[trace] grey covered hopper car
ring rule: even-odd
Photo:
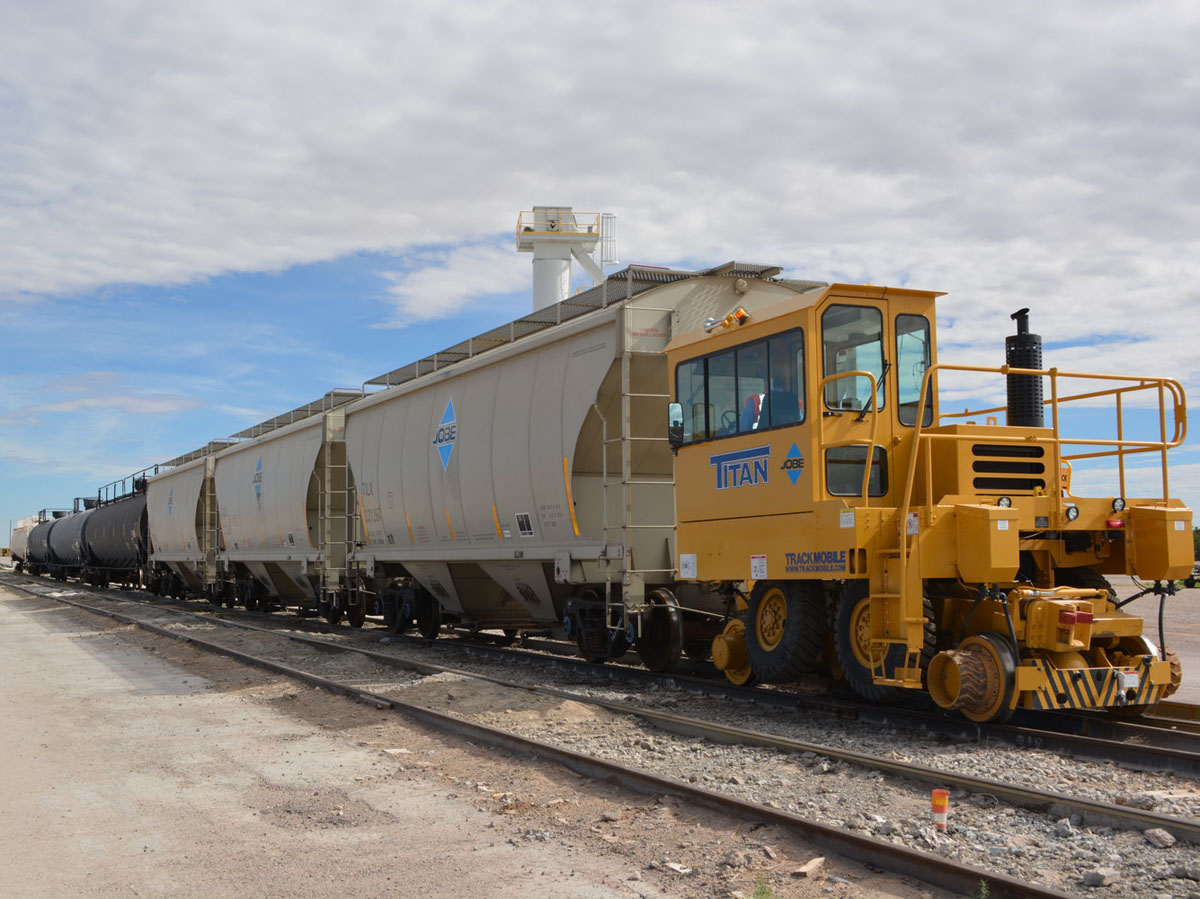
[[[735,264],[704,273],[631,268],[590,291],[529,317],[542,328],[505,342],[492,333],[437,356],[427,373],[410,366],[375,381],[387,385],[393,377],[405,382],[347,405],[345,440],[358,511],[352,565],[398,628],[415,618],[419,628],[432,634],[443,616],[477,628],[564,629],[590,657],[618,655],[634,640],[650,668],[670,667],[689,643],[702,653],[728,613],[731,597],[678,586],[675,568],[673,463],[666,432],[666,408],[670,386],[664,349],[674,332],[692,329],[740,304],[750,310],[780,301],[812,285],[762,280],[779,270]],[[657,647],[649,632],[667,633]],[[653,627],[654,618],[665,618],[669,627]],[[454,363],[439,370],[439,356]]]
[[[212,480],[214,463],[211,446],[166,463],[169,468],[166,472],[149,480],[146,495],[147,524],[150,535],[150,559],[153,564],[151,586],[161,593],[182,595],[186,592],[201,593],[216,583],[215,550],[209,548],[209,543],[214,543],[217,526]]]
[[[20,571],[20,567],[24,564],[27,558],[28,537],[33,526],[19,526],[13,529],[10,538],[10,551],[11,557]]]

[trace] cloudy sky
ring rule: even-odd
[[[546,202],[619,215],[621,261],[698,268],[737,259],[781,265],[794,277],[900,284],[949,292],[939,303],[942,360],[998,365],[1013,309],[1032,306],[1034,328],[1049,338],[1047,362],[1063,368],[1174,376],[1200,398],[1200,61],[1200,7],[1193,2],[950,3],[664,2],[274,2],[209,0],[205,3],[0,1],[0,522],[92,492],[101,484],[509,320],[528,309],[529,257],[512,251],[516,213]],[[1200,502],[1200,450],[1195,440],[1173,454],[1173,493]],[[1085,472],[1099,494],[1116,489]]]

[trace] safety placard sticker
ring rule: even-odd
[[[855,513],[853,509],[848,510],[844,510],[839,513],[839,527],[844,529],[847,528],[854,528],[855,524]]]
[[[767,562],[767,557],[764,553],[763,555],[751,555],[750,559],[751,563],[751,579],[756,580],[762,580],[767,579],[768,575]]]
[[[997,531],[1005,531],[1009,529],[1009,521],[1005,519],[998,519],[997,522]]]
[[[697,554],[693,553],[680,553],[679,577],[686,579],[697,578]]]
[[[918,513],[913,512],[908,514],[906,520],[906,535],[911,536],[916,536],[919,532],[919,517]]]
[[[1174,523],[1174,529],[1178,531],[1185,530],[1185,522],[1182,520],[1176,520]]]

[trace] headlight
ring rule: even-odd
[[[996,501],[996,505],[1005,508],[1010,508],[1012,505],[1012,501],[1010,497],[1006,496],[1000,496]]]
[[[1065,510],[1067,520],[1071,522],[1075,521],[1079,515],[1079,508],[1074,505],[1068,505]]]
[[[1126,507],[1126,503],[1124,499],[1119,497],[1113,499],[1112,504],[1112,511],[1116,513],[1124,511]]]

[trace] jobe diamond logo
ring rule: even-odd
[[[457,435],[457,427],[452,398],[448,403],[436,430],[432,444],[438,451],[444,471],[448,468],[448,464],[454,449]]]
[[[252,479],[252,488],[256,499],[256,503],[260,511],[262,506],[261,491],[263,477],[262,466],[262,459],[260,456],[257,461],[255,472]]]
[[[797,445],[793,443],[780,469],[785,472],[793,485],[797,483],[801,474],[804,469],[804,459],[802,454]]]

